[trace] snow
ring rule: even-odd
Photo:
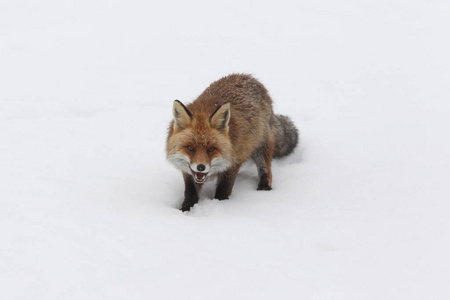
[[[146,1],[18,1],[0,3],[0,280],[3,299],[450,299],[449,181],[450,75],[450,5],[445,1],[280,1],[276,3],[265,1],[171,1],[158,4]],[[255,166],[248,162],[239,173],[230,201],[211,200],[215,187],[208,183],[198,204],[188,213],[179,212],[184,187],[180,173],[165,160],[165,140],[174,98],[188,103],[203,91],[212,81],[233,72],[251,73],[263,82],[273,97],[276,113],[289,115],[301,131],[301,143],[293,155],[273,163],[273,191],[256,191],[257,177]]]

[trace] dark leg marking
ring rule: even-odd
[[[232,167],[223,173],[219,174],[217,189],[216,187],[215,199],[222,200],[228,199],[230,194],[231,194],[238,171],[239,171],[240,165],[239,165],[235,167]]]
[[[271,190],[272,180],[271,163],[273,155],[274,148],[274,144],[270,140],[262,146],[253,153],[252,157],[256,164],[258,170],[258,174],[260,179],[257,190]]]
[[[183,203],[181,209],[183,211],[189,211],[191,207],[195,205],[198,201],[199,200],[199,196],[198,195],[200,191],[202,186],[196,183],[195,182],[191,175],[183,172],[183,176],[185,184],[185,191],[184,195],[185,195]]]

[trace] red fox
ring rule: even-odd
[[[198,202],[200,191],[204,182],[211,178],[217,178],[217,184],[215,198],[220,200],[229,199],[239,169],[243,163],[251,158],[256,164],[258,170],[259,180],[257,190],[271,190],[272,182],[271,164],[272,158],[284,157],[292,152],[298,143],[298,130],[288,117],[274,114],[272,108],[272,101],[265,87],[252,76],[244,74],[232,74],[214,82],[194,101],[186,106],[176,99],[173,104],[173,120],[170,125],[167,141],[167,159],[182,171],[185,184],[184,201],[180,210],[187,211]]]

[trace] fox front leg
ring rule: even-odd
[[[236,177],[240,167],[240,165],[232,167],[231,168],[220,174],[218,178],[218,182],[215,195],[215,199],[222,200],[228,199],[230,194],[231,194],[234,183],[236,179]]]
[[[198,195],[200,191],[202,186],[201,185],[194,182],[194,180],[191,175],[183,172],[183,176],[185,184],[184,200],[181,209],[184,213],[184,211],[189,211],[191,207],[195,205],[198,201],[199,200],[199,196]]]

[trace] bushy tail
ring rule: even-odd
[[[297,145],[299,140],[299,135],[298,130],[293,123],[288,117],[281,115],[273,115],[272,129],[275,134],[275,139],[274,158],[280,158],[291,154]]]

